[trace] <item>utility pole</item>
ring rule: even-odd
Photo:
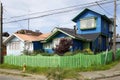
[[[30,23],[30,19],[28,19],[28,29],[29,31]]]
[[[116,56],[116,0],[114,0],[114,25],[113,38],[113,60],[115,60]]]
[[[2,25],[2,21],[3,11],[3,7],[1,1],[0,2],[0,64],[2,64],[3,55],[2,54],[2,41],[3,43],[2,36],[2,32],[3,30]]]
[[[28,31],[30,28],[30,19],[28,17]],[[29,8],[28,11],[28,15],[29,17],[30,10]]]

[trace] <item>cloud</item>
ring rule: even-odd
[[[80,0],[2,0],[2,2],[4,6],[4,7],[7,11],[7,14],[4,14],[5,17],[21,15],[30,13],[46,11],[47,10],[51,10],[55,9],[62,8],[69,6],[77,5],[91,2],[97,1],[99,0],[84,0],[86,1]],[[39,29],[41,32],[46,33],[44,32],[49,32],[56,26],[58,26],[63,27],[63,26],[67,27],[72,28],[75,23],[74,23],[70,20],[76,16],[76,15],[80,13],[81,9],[77,9],[79,10],[68,12],[70,13],[66,13],[58,14],[54,15],[41,18],[37,18],[37,19],[30,20],[30,29],[33,30]],[[4,31],[8,31],[8,32],[12,33],[19,29],[23,29],[22,28],[26,29],[28,28],[27,24],[28,25],[27,21],[22,21],[20,22],[19,22],[15,24],[5,24],[4,27]],[[113,5],[111,4],[107,4],[109,5],[101,5],[105,10],[112,14],[113,14]],[[110,17],[112,17],[104,11],[98,6],[94,7],[89,8],[91,9],[98,12],[102,14],[104,14]],[[120,16],[118,13],[118,18],[120,18]],[[21,25],[23,27],[18,27]],[[119,11],[116,12],[119,13]],[[9,15],[9,16],[7,15],[8,13]],[[40,15],[42,14],[37,14]],[[11,19],[14,20],[16,19]]]

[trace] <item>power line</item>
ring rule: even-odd
[[[4,7],[3,9],[7,14],[8,12]],[[21,25],[21,24],[17,22],[16,25],[17,23],[20,27],[24,27],[22,26]],[[9,14],[8,15],[10,18]]]
[[[114,16],[106,10],[97,2],[96,2],[99,7],[105,12],[111,16]],[[117,16],[116,17],[118,22],[120,23],[120,22]]]
[[[77,10],[81,8],[83,8],[95,6],[97,5],[95,1],[94,4],[89,5],[80,7],[78,8],[76,8],[68,10],[61,11],[47,14],[42,15],[33,17],[26,18],[12,21],[6,22],[4,22],[4,24],[16,22],[30,19],[34,19],[48,16],[56,14],[65,13],[71,12],[72,11]],[[102,4],[100,5],[111,3],[115,1],[105,1],[107,2],[98,3],[100,4]],[[120,1],[120,0],[116,0],[119,1]]]
[[[99,7],[103,10],[105,10],[103,11],[110,15],[113,16],[112,14],[107,11],[97,2],[96,2]]]
[[[13,18],[22,17],[30,15],[38,14],[43,13],[54,11],[61,10],[65,9],[78,7],[82,6],[86,5],[85,6],[89,4],[90,5],[91,4],[95,4],[95,2],[93,2],[89,3],[83,4],[71,6],[63,8],[56,9],[52,10],[49,10],[41,12],[37,12],[28,14],[17,16],[10,17]],[[108,3],[114,2],[112,1],[105,1]],[[103,1],[103,0],[99,1],[96,2],[104,2]],[[118,0],[118,1],[119,1],[120,0]],[[104,3],[102,3],[102,4],[103,4]]]
[[[96,2],[90,2],[92,3],[88,3],[76,5],[67,7],[56,9],[50,10],[39,12],[38,12],[27,14],[16,16],[10,17],[13,18],[22,17],[30,15],[38,14],[43,13],[54,11],[67,9],[74,8],[81,6],[87,5],[90,4],[94,4]],[[102,2],[103,0],[99,1],[97,2]],[[111,1],[110,0],[110,2],[111,2]],[[113,1],[112,0],[112,2],[113,2]]]

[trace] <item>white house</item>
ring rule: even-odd
[[[6,39],[3,43],[6,45],[7,49],[7,55],[21,55],[24,50],[32,51],[41,49],[42,47],[42,45],[40,41],[45,39],[49,34],[41,34],[37,36],[30,34],[24,34],[17,33],[13,34]]]

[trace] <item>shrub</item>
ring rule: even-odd
[[[80,50],[76,50],[72,53],[75,54],[82,53],[84,52]]]
[[[83,51],[85,54],[89,54],[90,55],[95,54],[90,50],[92,49],[86,48],[88,49],[84,49]]]
[[[31,55],[33,53],[27,50],[23,50],[22,53],[25,55]]]
[[[67,52],[64,54],[64,56],[68,56],[75,55],[71,52]]]
[[[55,54],[51,53],[53,54],[47,53],[43,53],[40,55],[45,56],[53,56]]]
[[[72,44],[72,40],[70,39],[63,38],[59,40],[61,41],[60,42],[58,46],[57,44],[55,49],[53,49],[55,52],[56,53],[59,55],[64,55],[65,52],[69,51],[70,47]]]

